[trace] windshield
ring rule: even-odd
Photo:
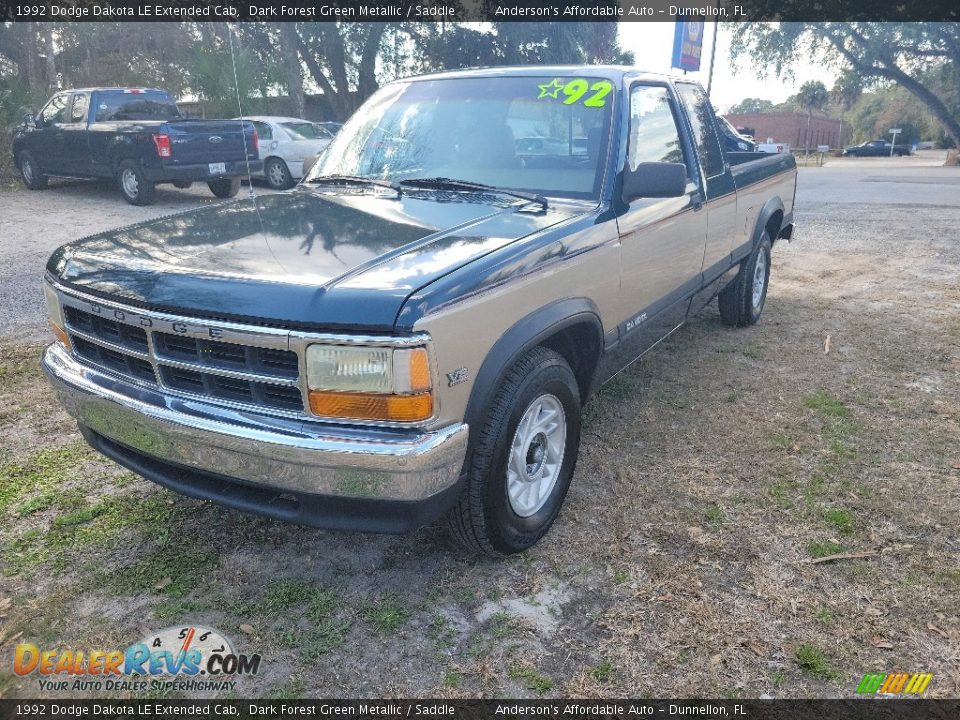
[[[586,77],[534,77],[530,76],[422,80],[388,85],[367,101],[341,129],[309,177],[340,175],[382,179],[398,182],[416,178],[446,178],[561,197],[598,198],[607,147],[615,93],[611,81]]]
[[[182,118],[174,101],[167,93],[155,91],[142,91],[136,93],[114,92],[97,92],[96,122],[131,120],[173,120]]]
[[[294,139],[328,139],[332,136],[328,132],[317,124],[306,122],[285,122],[281,125],[292,134]]]

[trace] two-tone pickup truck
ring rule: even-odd
[[[172,97],[163,90],[138,88],[87,88],[60,92],[53,96],[36,116],[27,115],[15,132],[12,150],[15,162],[25,186],[34,190],[46,188],[48,176],[113,179],[125,199],[133,205],[147,205],[153,201],[155,184],[170,183],[179,188],[187,188],[195,181],[205,181],[214,195],[223,198],[235,197],[240,187],[240,178],[260,171],[263,164],[258,158],[258,138],[253,124],[234,120],[183,119]]]
[[[734,327],[756,323],[765,304],[773,246],[791,235],[796,174],[793,156],[726,152],[719,141],[714,111],[698,84],[621,67],[562,66],[475,70],[418,77],[385,85],[355,113],[301,184],[292,191],[204,208],[79,240],[57,250],[47,265],[46,292],[56,342],[45,351],[42,366],[90,445],[167,489],[304,525],[397,532],[446,516],[455,538],[491,556],[523,551],[543,537],[560,511],[577,463],[582,406],[594,391],[717,297],[721,318]],[[549,137],[533,154],[516,140]]]

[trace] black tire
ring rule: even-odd
[[[146,179],[138,162],[131,160],[124,160],[118,167],[116,179],[120,192],[126,201],[132,205],[141,206],[149,205],[154,201],[155,193],[155,184]]]
[[[241,181],[239,177],[233,178],[221,178],[207,182],[210,191],[217,197],[224,199],[231,198],[237,195],[240,189]]]
[[[487,413],[485,424],[479,429],[467,462],[467,481],[457,504],[447,515],[447,524],[454,539],[467,549],[494,557],[500,557],[527,550],[545,535],[558,515],[571,481],[578,455],[581,424],[579,391],[575,376],[566,361],[554,351],[538,346],[516,362],[503,379]],[[544,397],[551,397],[562,406],[566,427],[565,441],[556,480],[537,510],[526,516],[517,515],[508,494],[508,464],[519,423],[529,408]],[[528,463],[534,443],[525,448]]]
[[[278,190],[283,190],[291,188],[295,183],[285,162],[279,158],[274,157],[268,159],[264,166],[263,172],[269,187]]]
[[[189,181],[177,180],[179,181],[173,181],[173,186],[178,189],[188,189],[192,186],[193,182]]]
[[[732,282],[719,293],[718,302],[721,319],[725,324],[733,326],[747,326],[756,323],[762,312],[769,284],[770,268],[771,239],[765,230],[753,251],[741,264],[738,274]],[[758,262],[763,262],[762,275],[762,286],[757,300],[754,293]]]
[[[40,171],[35,159],[29,151],[24,151],[20,154],[19,161],[20,173],[23,184],[29,189],[36,190],[45,189],[48,185],[48,177]]]

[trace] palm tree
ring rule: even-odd
[[[806,137],[805,140],[805,156],[809,151],[810,127],[811,125],[812,115],[815,110],[823,110],[829,99],[829,94],[824,84],[819,81],[806,81],[800,88],[796,96],[797,104],[806,111],[808,116]]]

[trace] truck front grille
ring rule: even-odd
[[[288,349],[207,339],[157,328],[149,316],[133,309],[126,311],[110,307],[111,318],[64,303],[63,308],[66,327],[76,355],[90,365],[134,380],[181,394],[233,404],[286,412],[304,413],[304,404],[299,382],[299,358],[297,353]],[[167,323],[170,328],[187,327],[185,323]],[[91,309],[100,308],[91,302]]]

